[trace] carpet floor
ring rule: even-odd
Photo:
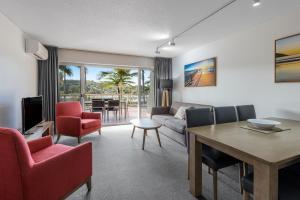
[[[93,165],[92,188],[91,192],[87,193],[87,189],[85,185],[80,188],[66,199],[71,200],[168,200],[193,200],[197,199],[190,195],[187,177],[187,156],[186,149],[182,146],[162,135],[161,136],[162,148],[158,147],[158,142],[154,131],[149,131],[146,140],[144,152],[141,148],[142,144],[142,130],[137,128],[133,139],[131,139],[132,126],[128,125],[103,127],[101,137],[96,133],[88,135],[82,138],[82,142],[89,141],[93,143]],[[219,200],[239,200],[243,198],[239,192],[238,171],[238,166],[233,166],[220,171],[218,174],[218,188]],[[203,166],[203,196],[207,199],[212,199],[212,176],[207,173],[207,167]],[[59,143],[73,146],[77,145],[77,138],[62,136]]]

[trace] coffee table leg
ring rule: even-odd
[[[145,129],[144,129],[143,142],[142,150],[144,150],[145,142],[145,138],[147,134],[147,130]]]
[[[133,126],[133,129],[131,138],[133,138],[133,137],[135,130],[135,126]]]
[[[161,143],[158,130],[156,127],[155,131],[156,129],[157,140],[158,138],[159,145],[161,148]]]

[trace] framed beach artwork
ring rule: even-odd
[[[184,75],[185,87],[195,87],[212,86],[216,86],[216,78],[217,58],[215,57],[193,63],[185,65],[184,68]]]
[[[298,35],[294,35],[276,40],[275,43],[275,81],[276,83],[283,82],[300,82],[300,34],[296,34]]]

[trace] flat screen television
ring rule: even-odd
[[[38,96],[36,97],[31,97],[23,98],[22,101],[22,128],[23,134],[26,134],[28,130],[43,121],[43,100],[42,96]]]

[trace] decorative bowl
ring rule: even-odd
[[[273,129],[276,125],[280,125],[282,123],[277,121],[265,119],[248,119],[247,121],[251,126],[252,127],[259,129],[265,130],[269,130]]]

